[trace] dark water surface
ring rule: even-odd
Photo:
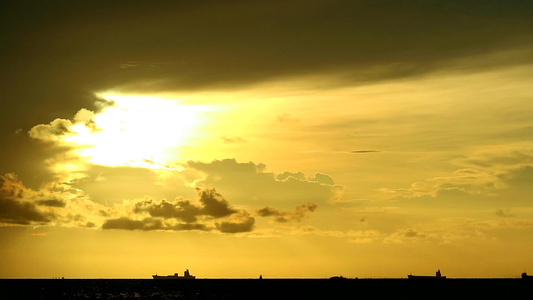
[[[3,295],[12,295],[9,299],[377,299],[407,297],[414,299],[446,298],[450,299],[483,298],[491,299],[500,298],[507,299],[516,297],[533,299],[533,282],[520,279],[456,279],[434,280],[382,279],[346,279],[340,280],[318,279],[213,279],[178,280],[127,279],[0,279],[0,286]]]

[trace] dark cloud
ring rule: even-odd
[[[86,228],[93,228],[97,225],[95,223],[91,222],[87,222],[85,225]]]
[[[114,229],[137,230],[145,230],[143,231],[152,230],[156,230],[163,229],[162,221],[158,219],[148,218],[141,220],[134,220],[124,217],[120,218],[107,220],[102,226],[102,229]]]
[[[258,211],[258,215],[264,217],[280,215],[280,211],[271,207],[266,207],[259,210]]]
[[[110,219],[105,221],[101,228],[105,230],[110,229],[133,230],[151,231],[152,230],[179,231],[188,231],[192,230],[207,231],[214,229],[209,227],[205,224],[199,223],[176,223],[178,224],[164,222],[162,219],[156,218],[145,218],[141,220],[132,219],[127,217],[120,217],[122,218]],[[87,227],[94,227],[94,223],[87,223]]]
[[[401,235],[407,238],[418,238],[422,239],[427,237],[426,236],[425,234],[419,232],[412,229],[408,229],[401,232]]]
[[[250,232],[253,230],[255,222],[255,218],[251,217],[247,212],[241,212],[240,216],[232,220],[228,221],[224,221],[219,223],[217,221],[216,226],[219,231],[223,233],[233,233]]]
[[[12,173],[9,173],[4,175],[0,175],[0,197],[5,198],[15,198],[22,199],[25,195],[25,188],[22,183],[18,180],[16,175]]]
[[[203,190],[197,189],[198,195],[198,203],[194,203],[189,200],[179,198],[173,201],[168,201],[164,199],[158,201],[147,197],[142,200],[138,200],[134,203],[131,211],[125,213],[132,214],[128,217],[124,217],[106,220],[102,226],[102,229],[151,230],[170,230],[174,231],[193,230],[208,231],[216,228],[222,232],[232,233],[252,231],[255,220],[246,211],[233,208],[222,196],[213,189],[209,189]],[[138,216],[142,216],[144,212],[151,216],[143,219],[137,219]],[[210,222],[214,219],[224,219],[214,224]]]
[[[290,211],[283,211],[270,207],[266,207],[258,210],[257,214],[262,217],[274,217],[274,221],[281,223],[285,223],[293,221],[298,222],[307,217],[310,212],[316,211],[317,205],[313,203],[308,203],[301,205],[297,206],[294,210]]]
[[[511,210],[509,209],[497,209],[495,212],[496,216],[501,217],[506,217],[504,218],[511,217],[515,217],[515,215],[509,211]]]
[[[228,202],[218,193],[213,189],[207,189],[200,192],[200,201],[203,205],[201,212],[202,214],[217,218],[227,216],[236,212],[236,210],[231,208]]]
[[[29,138],[24,129],[24,134],[14,134],[3,138],[0,136],[2,143],[10,146],[5,148],[1,151],[0,160],[0,173],[16,172],[19,179],[24,182],[24,185],[29,188],[38,189],[55,178],[55,174],[49,167],[49,159],[67,151],[65,147],[59,147],[53,143],[43,143],[42,141]]]
[[[91,105],[86,92],[124,85],[140,89],[189,89],[215,85],[232,86],[254,82],[278,76],[305,74],[339,69],[352,71],[352,78],[360,80],[376,80],[424,73],[443,65],[444,59],[487,52],[494,49],[519,45],[530,42],[532,4],[528,1],[509,1],[487,4],[480,1],[412,2],[384,1],[300,1],[277,3],[266,1],[249,1],[220,4],[216,1],[158,1],[136,2],[63,1],[23,4],[16,1],[4,6],[1,13],[3,29],[2,46],[2,81],[6,83],[1,97],[10,105],[21,98],[32,103],[45,103],[48,108],[43,112],[77,110],[81,104]],[[39,108],[28,106],[34,116]]]
[[[13,199],[0,198],[0,222],[4,223],[8,223],[28,225],[34,223],[47,223],[51,221],[53,215],[46,214],[40,211],[33,203],[20,201]]]
[[[359,154],[370,153],[378,153],[382,151],[374,150],[351,150],[353,151],[349,151],[349,153]]]
[[[206,190],[198,190],[200,205],[193,204],[189,200],[177,199],[173,202],[169,202],[163,199],[158,201],[151,199],[143,200],[136,203],[133,212],[136,213],[147,212],[153,217],[160,217],[166,219],[175,218],[187,223],[196,222],[198,217],[205,216],[215,218],[219,218],[227,216],[238,211],[232,208],[231,208],[229,203],[218,193],[213,189],[208,189]]]
[[[440,68],[457,68],[450,60],[510,49],[531,49],[532,1],[504,1],[487,3],[480,1],[434,1],[416,2],[394,1],[308,1],[304,0],[276,2],[268,1],[241,1],[221,4],[217,1],[66,1],[35,1],[31,3],[12,1],[2,6],[0,13],[2,36],[0,40],[0,112],[0,140],[18,151],[0,156],[0,172],[10,172],[19,168],[25,168],[24,182],[41,183],[34,179],[35,167],[44,155],[44,149],[32,147],[31,143],[12,134],[17,130],[29,131],[35,124],[45,124],[57,118],[56,123],[34,128],[32,133],[35,137],[48,138],[65,133],[65,121],[82,108],[95,110],[109,104],[94,97],[94,92],[121,88],[130,92],[139,91],[184,90],[239,87],[280,77],[324,73],[342,74],[342,81],[349,84],[424,74]],[[531,54],[521,56],[507,55],[502,64],[532,62]],[[20,150],[35,160],[31,162],[11,159],[20,155]],[[279,121],[292,120],[290,115],[280,115]]]
[[[66,206],[66,202],[60,199],[49,199],[47,200],[38,200],[37,203],[39,205],[53,207],[64,207]]]
[[[149,213],[153,217],[159,217],[167,219],[172,218],[176,218],[188,223],[196,222],[198,217],[201,213],[201,208],[197,206],[192,204],[187,200],[177,200],[172,203],[166,201],[166,200],[157,201],[149,199],[135,204],[134,212],[139,213],[145,211]]]
[[[211,230],[205,224],[193,223],[186,223],[184,224],[182,223],[169,227],[173,230],[180,231],[193,230],[206,231]]]
[[[27,225],[32,224],[41,224],[50,222],[55,217],[53,213],[41,210],[32,199],[31,191],[28,191],[16,177],[14,174],[8,174],[4,175],[0,175],[0,223],[7,223]],[[54,202],[51,204],[60,204],[55,202],[60,200],[49,200]],[[41,200],[36,202],[41,205],[43,201],[47,200]]]

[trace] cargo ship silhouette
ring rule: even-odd
[[[446,277],[447,276],[442,276],[440,270],[437,270],[436,275],[434,276],[429,276],[411,275],[412,274],[408,275],[409,280],[410,279],[445,279]]]
[[[177,279],[195,279],[195,276],[191,275],[190,274],[188,269],[184,272],[184,276],[179,276],[178,273],[173,274],[175,275],[161,276],[157,275],[152,275],[153,277],[153,279],[170,280]]]

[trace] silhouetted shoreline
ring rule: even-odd
[[[42,280],[46,281],[51,280],[128,280],[153,281],[153,278],[0,278],[0,281],[11,281],[29,280],[27,281],[36,280]],[[523,278],[519,277],[447,277],[446,280],[523,280]],[[405,277],[344,277],[341,279],[350,280],[404,280],[409,281],[409,278]],[[277,278],[276,277],[270,278],[266,277],[261,279],[266,280],[281,281],[288,280],[302,280],[309,281],[338,279],[336,278],[318,278],[300,278],[296,277],[292,278],[287,278],[283,277]],[[223,280],[232,280],[239,281],[258,280],[258,278],[196,278],[196,281],[200,281]]]
[[[533,285],[531,281],[518,278],[452,278],[444,280],[409,280],[405,278],[364,278],[340,280],[332,280],[325,278],[265,278],[261,280],[257,278],[237,279],[217,278],[189,280],[155,280],[147,279],[0,279],[0,285],[5,295],[14,294],[17,298],[40,299],[111,299],[115,298],[126,299],[170,299],[174,298],[187,299],[313,299],[359,298],[363,293],[378,296],[378,298],[405,296],[423,296],[425,291],[438,291],[439,296],[447,296],[454,299],[460,296],[476,295],[476,298],[502,296],[509,298],[530,295]]]

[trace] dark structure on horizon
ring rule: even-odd
[[[436,275],[434,276],[427,276],[413,275],[409,274],[408,277],[410,279],[446,279],[446,276],[442,276],[440,270],[437,270]]]
[[[163,280],[182,279],[195,279],[196,277],[192,275],[191,276],[188,269],[184,272],[184,276],[179,276],[177,272],[173,275],[164,276],[152,275],[153,277],[153,279]]]

